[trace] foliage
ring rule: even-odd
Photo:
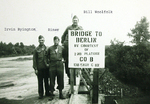
[[[106,67],[110,69],[110,73],[111,72],[119,79],[128,84],[132,84],[132,85],[136,86],[145,91],[148,90],[150,90],[150,80],[149,82],[150,76],[150,49],[150,45],[140,44],[136,46],[124,46],[119,42],[115,43],[117,44],[112,44],[106,51]]]
[[[138,87],[145,92],[148,91],[150,92],[150,83],[149,78],[150,80],[150,42],[149,44],[150,35],[148,29],[149,23],[148,23],[146,18],[144,16],[139,23],[138,21],[134,29],[131,30],[132,34],[128,33],[130,34],[127,35],[133,38],[132,43],[133,43],[137,44],[133,46],[124,46],[124,43],[122,42],[116,41],[118,40],[111,41],[111,43],[110,47],[106,49],[106,67],[110,69],[110,73],[111,71],[117,78],[126,83],[131,84]]]
[[[23,42],[17,43],[13,45],[11,42],[7,44],[2,42],[0,42],[0,57],[9,56],[24,55],[28,55],[32,54],[34,49],[35,49],[35,46],[33,45],[27,46],[22,43]]]
[[[149,22],[148,24],[146,17],[144,17],[140,20],[142,21],[137,22],[135,26],[135,28],[131,29],[131,33],[128,33],[128,36],[133,38],[133,40],[131,42],[136,44],[137,45],[144,42],[148,42],[148,41],[150,38],[150,34],[148,30],[149,26]]]

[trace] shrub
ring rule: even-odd
[[[138,87],[142,90],[145,91],[149,90],[150,91],[150,56],[150,46],[149,44],[145,44],[143,43],[138,45],[132,46],[123,46],[123,43],[118,42],[115,44],[113,43],[108,49],[107,47],[106,54],[106,67],[110,69],[110,73],[111,71],[117,78],[125,83],[130,84],[131,84]]]

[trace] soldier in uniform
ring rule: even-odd
[[[45,45],[44,44],[45,39],[44,38],[41,34],[38,38],[39,46],[34,50],[33,57],[33,67],[35,71],[36,76],[37,74],[38,84],[38,89],[39,99],[42,99],[43,97],[44,92],[43,85],[43,80],[44,78],[45,92],[45,96],[49,96],[50,95],[49,90],[49,82],[48,84],[49,73],[48,66],[49,66],[47,62],[46,55],[46,51],[47,49]]]
[[[69,42],[68,37],[68,30],[83,30],[83,28],[82,27],[78,25],[79,19],[76,15],[72,18],[73,25],[72,23],[72,25],[67,27],[63,34],[61,38],[61,42],[64,47],[63,56],[64,56],[65,64],[65,70],[67,75],[69,79],[69,84],[70,82],[70,69],[68,67],[68,40]]]
[[[60,41],[58,37],[56,35],[53,40],[54,41],[54,45],[52,45],[52,46],[48,48],[48,57],[49,63],[50,67],[49,65],[50,82],[50,90],[52,95],[55,95],[52,93],[56,90],[54,89],[55,85],[55,79],[57,76],[57,84],[58,84],[57,88],[59,91],[59,97],[60,99],[64,99],[62,92],[62,91],[64,87],[64,68],[62,60],[63,57],[62,56],[63,47],[59,45],[59,41]]]

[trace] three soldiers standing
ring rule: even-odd
[[[43,86],[43,82],[45,86],[45,96],[54,96],[53,92],[55,91],[54,86],[55,88],[55,79],[57,76],[57,84],[58,84],[57,88],[59,91],[59,97],[60,99],[64,99],[64,97],[62,93],[62,91],[64,87],[64,68],[62,60],[64,57],[65,63],[65,69],[66,73],[69,78],[69,82],[70,80],[70,72],[68,66],[68,30],[82,30],[82,27],[78,25],[79,20],[77,16],[74,16],[72,20],[73,24],[72,25],[67,27],[67,28],[63,34],[62,37],[61,42],[63,45],[63,47],[59,45],[60,39],[56,36],[53,38],[54,44],[47,49],[45,45],[44,46],[44,41],[45,41],[44,37],[40,35],[38,39],[39,43],[39,45],[35,50],[33,56],[33,67],[37,76],[38,82],[38,89],[39,99],[42,99],[43,97],[44,91]],[[49,77],[50,79],[50,84],[49,86],[48,79]],[[53,98],[49,99],[52,100],[52,99]],[[44,83],[43,81],[44,78]]]

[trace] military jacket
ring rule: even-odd
[[[83,28],[82,27],[77,25],[78,26],[70,25],[72,26],[68,26],[64,32],[61,38],[61,42],[62,44],[66,41],[68,41],[68,30],[83,30]]]
[[[60,66],[58,65],[62,64],[62,57],[63,59],[62,55],[63,47],[59,45],[58,44],[58,48],[57,49],[58,49],[56,53],[56,45],[55,47],[54,45],[48,48],[48,54],[47,52],[49,64],[51,66]]]
[[[39,70],[43,69],[48,68],[48,61],[46,55],[47,57],[47,49],[45,45],[44,46],[40,47],[42,46],[38,46],[34,51],[33,56],[33,67],[35,70]],[[41,49],[44,48],[43,50]]]

